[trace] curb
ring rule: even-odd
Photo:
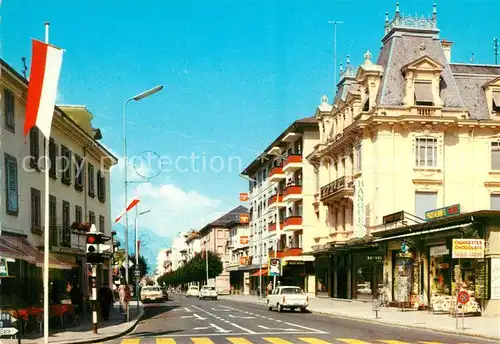
[[[119,338],[133,331],[139,322],[144,316],[145,314],[144,307],[135,320],[133,320],[131,326],[130,326],[125,330],[121,332],[111,335],[101,337],[87,340],[79,341],[60,341],[53,343],[56,344],[82,344],[99,343]],[[51,342],[49,339],[49,343]]]
[[[363,318],[357,317],[351,315],[340,313],[328,313],[309,309],[310,313],[324,316],[340,318],[338,317],[348,318],[355,321],[372,323],[379,324],[396,327],[414,329],[418,329],[431,332],[438,332],[450,335],[458,335],[489,340],[498,341],[500,337],[490,336],[485,335],[477,333],[469,333],[461,331],[455,331],[448,329],[424,328],[418,325],[405,324],[401,324],[390,322],[386,320],[376,319]],[[227,300],[244,303],[263,304],[258,301],[254,302],[250,301],[225,298]]]

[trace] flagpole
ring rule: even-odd
[[[44,318],[44,327],[43,331],[45,344],[49,344],[49,271],[49,230],[49,171],[50,163],[49,158],[49,139],[44,134],[45,146],[45,169],[44,173],[45,181],[45,191],[44,224],[44,265],[43,273],[44,295],[44,308],[43,312]],[[45,22],[45,43],[49,44],[49,22]]]

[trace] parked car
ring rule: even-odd
[[[272,293],[267,296],[267,304],[270,311],[275,307],[277,308],[278,312],[282,312],[285,308],[289,309],[293,311],[299,309],[303,312],[305,312],[308,306],[309,297],[305,294],[301,288],[294,286],[279,286],[272,291]]]
[[[140,295],[141,301],[144,303],[150,301],[160,301],[160,302],[164,300],[164,296],[162,291],[159,286],[147,286],[142,288]]]
[[[187,297],[198,297],[199,295],[199,290],[198,286],[190,286],[186,294]]]
[[[214,286],[203,286],[199,294],[199,299],[201,300],[208,299],[217,300],[218,296],[218,294]]]

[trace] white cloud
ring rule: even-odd
[[[135,195],[140,198],[139,211],[152,210],[139,218],[139,227],[146,227],[163,236],[172,236],[181,231],[192,229],[197,229],[221,216],[230,210],[221,200],[213,199],[194,190],[186,190],[170,182],[168,178],[161,175],[149,182],[138,175],[136,169],[142,175],[147,175],[152,171],[147,166],[137,167],[129,159],[127,171],[129,181],[142,181],[143,183],[130,184],[128,191],[128,199],[131,200]],[[119,164],[111,169],[112,213],[112,219],[118,216],[125,206],[124,185],[124,159],[118,154],[110,150],[119,160]],[[132,226],[135,212],[130,212],[129,217],[129,226]],[[120,221],[124,225],[124,218]]]

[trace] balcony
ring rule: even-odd
[[[268,226],[268,230],[269,232],[274,231],[276,230],[277,226],[277,224],[275,223],[270,223]],[[280,230],[283,230],[283,222],[280,222]]]
[[[49,227],[49,240],[50,246],[52,251],[57,252],[65,252],[85,251],[86,247],[86,235],[84,231],[80,231],[72,228],[68,225],[53,225]]]
[[[275,194],[269,198],[268,203],[269,208],[273,209],[277,207],[284,207],[285,205],[283,202],[283,195],[281,194]]]
[[[293,215],[284,219],[284,225],[283,227],[285,231],[292,231],[299,230],[303,229],[302,224],[302,216],[297,215]]]
[[[287,187],[286,188],[283,195],[283,201],[286,202],[294,202],[300,200],[302,200],[302,186],[300,185],[291,185]]]
[[[276,166],[272,168],[269,173],[269,182],[277,182],[281,180],[285,179],[285,174],[282,166]]]
[[[302,168],[302,155],[300,154],[290,154],[286,159],[283,168],[283,172],[288,173],[289,173],[293,172]]]
[[[323,203],[327,204],[328,203],[332,203],[340,200],[346,197],[353,196],[354,190],[350,181],[350,177],[344,177],[339,178],[332,182],[320,188],[320,199]]]
[[[284,250],[278,250],[277,253],[277,258],[292,257],[297,256],[301,256],[303,251],[302,248],[288,248]],[[274,258],[275,255],[274,250],[270,250],[269,253],[269,257]]]
[[[410,107],[410,112],[412,116],[425,117],[440,117],[441,115],[441,107],[431,106],[417,105]]]

